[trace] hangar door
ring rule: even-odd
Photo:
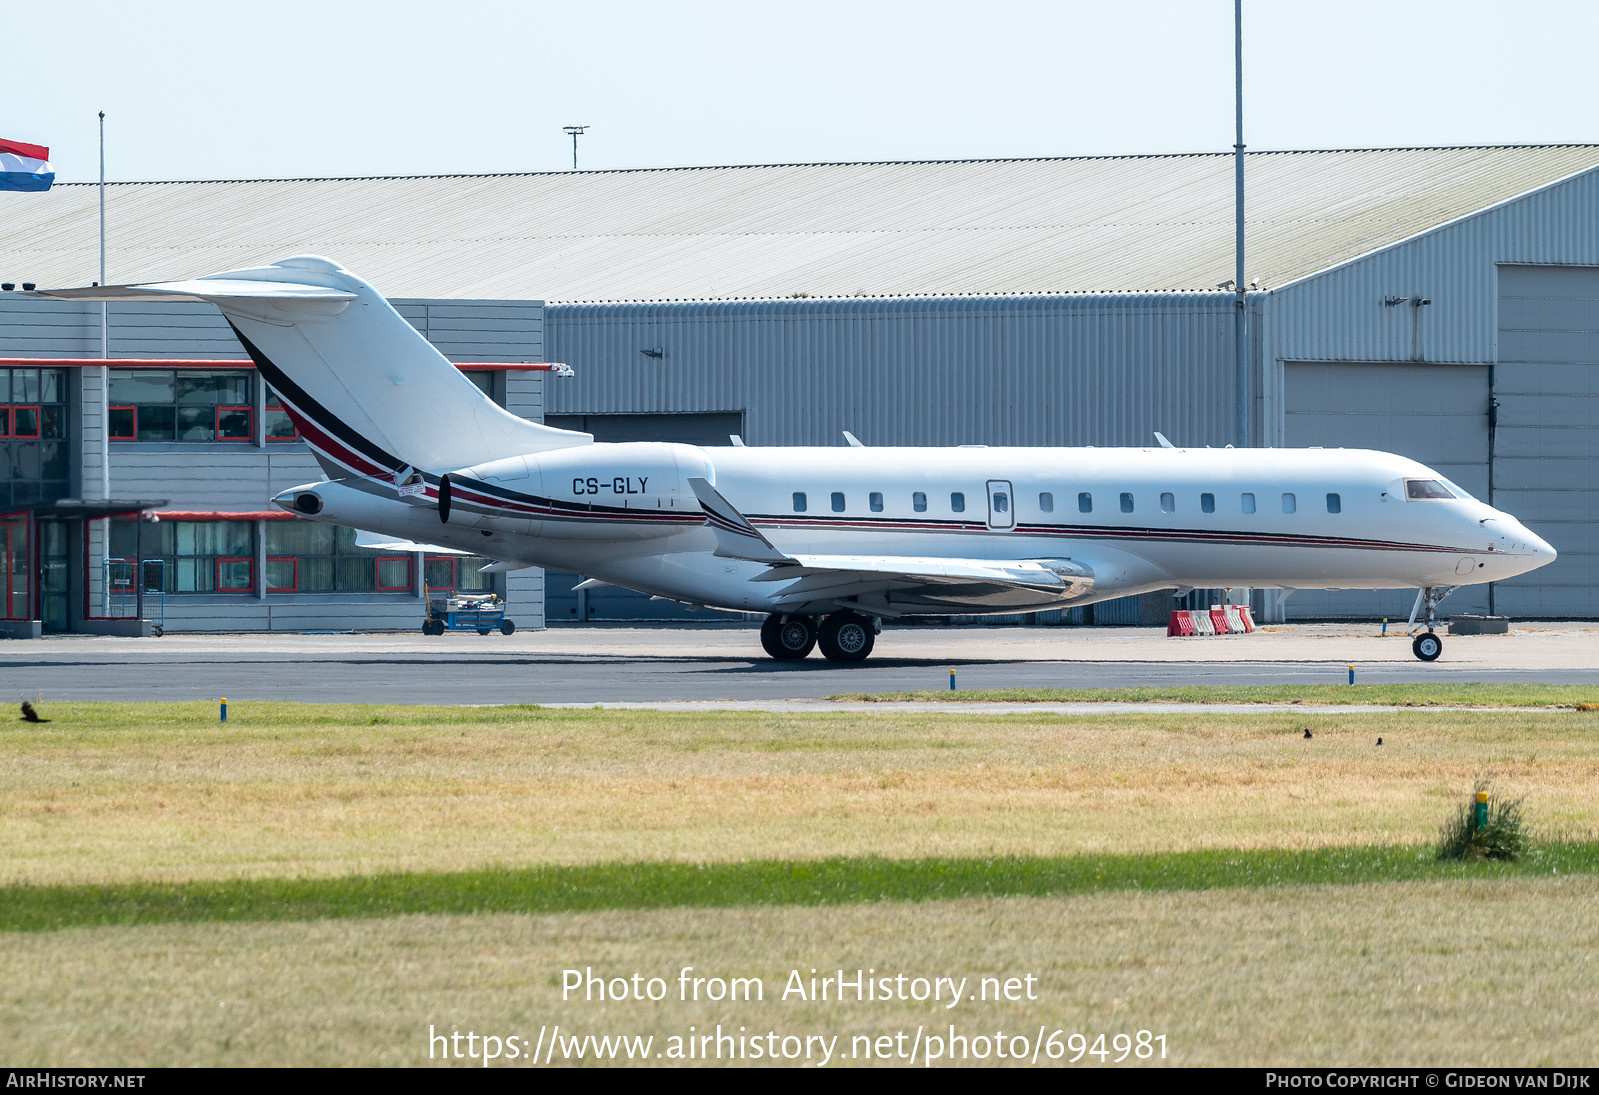
[[[1599,614],[1599,435],[1599,270],[1591,267],[1500,266],[1498,290],[1498,364],[1495,369],[1494,396],[1499,405],[1494,446],[1494,503],[1513,513],[1560,552],[1555,564],[1495,586],[1496,610],[1517,617],[1592,618]]]
[[[1285,438],[1289,447],[1368,448],[1400,454],[1427,464],[1480,499],[1489,498],[1489,368],[1485,365],[1440,365],[1420,363],[1286,363],[1285,368]],[[1300,590],[1285,603],[1288,619],[1408,617],[1415,598],[1415,590],[1359,591]],[[1489,605],[1486,585],[1462,588],[1443,602],[1442,613],[1485,613]]]

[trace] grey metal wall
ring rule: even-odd
[[[1147,444],[1156,429],[1182,445],[1224,444],[1230,441],[1233,330],[1230,295],[1216,293],[983,298],[933,298],[546,306],[545,317],[550,358],[573,365],[577,376],[550,384],[547,409],[552,414],[744,412],[747,442],[765,445],[838,444],[844,429],[872,445],[985,443],[994,445]]]
[[[1599,616],[1599,267],[1506,266],[1499,268],[1498,351],[1493,396],[1498,405],[1494,443],[1494,501],[1544,536],[1560,552],[1555,564],[1495,587],[1496,610],[1522,616]]]
[[[319,467],[302,443],[265,445],[114,442],[110,444],[112,497],[169,499],[170,509],[243,512],[267,509],[272,495],[290,486],[323,478]],[[269,593],[255,598],[232,595],[173,595],[165,602],[168,625],[175,630],[369,629],[411,628],[421,616],[416,599],[405,594],[339,595]],[[448,358],[459,363],[545,360],[540,301],[410,300],[392,300],[397,310]],[[111,304],[109,345],[113,366],[117,358],[244,359],[245,354],[218,311],[205,303]],[[0,357],[98,357],[100,350],[100,306],[0,294]],[[86,498],[100,497],[102,430],[98,368],[75,369],[80,384],[71,435],[77,440],[74,473]],[[543,572],[532,568],[505,575],[508,611],[520,627],[544,626]],[[545,373],[508,372],[505,381],[506,407],[522,417],[543,420]]]

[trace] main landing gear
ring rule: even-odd
[[[872,618],[850,611],[840,611],[823,618],[819,626],[813,617],[776,614],[769,616],[761,627],[761,641],[766,653],[775,659],[784,661],[804,659],[817,645],[829,661],[848,663],[863,661],[871,652],[874,645],[876,627]]]
[[[1425,632],[1414,637],[1412,647],[1413,653],[1418,659],[1429,662],[1436,661],[1441,654],[1443,647],[1441,637],[1435,633],[1436,611],[1438,605],[1455,587],[1425,587],[1420,589],[1409,620],[1409,628],[1414,634],[1417,617],[1425,605]]]

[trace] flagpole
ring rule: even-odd
[[[107,500],[111,497],[109,461],[109,366],[103,364],[100,369],[101,473],[101,497]],[[106,283],[105,153],[104,132],[105,112],[100,111],[99,116],[99,284],[103,287]],[[108,303],[101,301],[101,359],[109,360]]]

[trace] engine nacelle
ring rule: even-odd
[[[639,442],[594,444],[502,459],[455,471],[444,477],[439,490],[439,519],[452,526],[473,527],[553,539],[646,539],[670,535],[702,524],[702,512],[688,479],[696,476],[710,478],[715,473],[701,450],[687,445]]]

